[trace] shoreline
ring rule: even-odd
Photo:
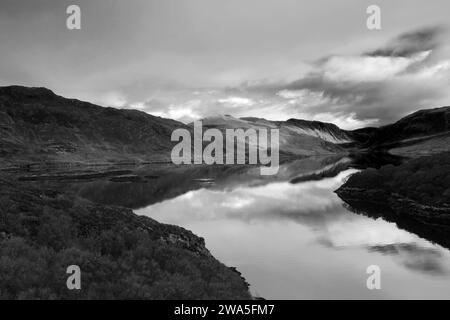
[[[348,187],[344,184],[334,192],[341,198],[351,211],[374,218],[382,218],[387,221],[396,223],[399,227],[426,239],[430,240],[450,249],[450,239],[448,236],[450,233],[450,208],[446,207],[437,207],[423,204],[395,193],[390,193],[381,189],[369,189],[353,187]]]

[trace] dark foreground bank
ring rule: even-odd
[[[55,190],[44,190],[33,188],[20,183],[0,179],[0,299],[249,299],[248,285],[239,273],[216,260],[205,247],[204,240],[183,228],[159,223],[152,219],[135,215],[131,210],[120,207],[99,205],[69,194],[64,194]],[[70,265],[80,266],[81,274],[81,289],[68,290],[67,280],[72,275],[65,272]]]

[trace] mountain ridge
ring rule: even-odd
[[[142,111],[129,109],[120,109],[99,106],[88,102],[63,97],[44,87],[0,86],[0,166],[35,163],[115,163],[170,162],[170,151],[177,142],[171,142],[171,133],[176,129],[182,128],[192,131],[192,124],[187,125],[175,120],[157,117]],[[342,129],[331,123],[290,118],[286,121],[275,121],[254,117],[237,118],[230,115],[215,116],[203,118],[203,128],[234,129],[247,129],[251,128],[280,129],[280,153],[299,157],[352,152],[360,150],[382,150],[401,155],[414,156],[414,153],[439,152],[448,150],[450,143],[450,106],[416,111],[392,124],[376,128],[370,127],[350,131]]]

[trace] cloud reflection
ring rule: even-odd
[[[353,213],[344,208],[340,199],[332,191],[339,187],[347,177],[358,170],[350,169],[339,173],[336,177],[294,184],[286,182],[277,182],[259,186],[242,186],[227,190],[218,190],[204,189],[192,191],[176,198],[159,203],[138,211],[137,213],[147,215],[159,221],[184,226],[200,223],[215,221],[223,227],[226,223],[243,224],[248,228],[270,224],[274,229],[278,226],[294,223],[306,227],[302,228],[312,242],[334,250],[348,250],[358,248],[373,253],[392,256],[396,262],[413,271],[435,274],[443,274],[447,272],[442,262],[444,249],[401,229],[394,224],[380,219],[373,219]]]
[[[444,265],[442,261],[443,254],[439,249],[432,247],[423,247],[415,243],[397,243],[382,246],[381,245],[368,247],[370,251],[378,252],[387,255],[393,256],[404,266],[412,270],[435,275],[444,275],[449,273],[449,270]]]

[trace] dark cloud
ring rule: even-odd
[[[307,106],[302,106],[303,112],[318,113],[323,113],[330,112],[336,114],[347,114],[353,112],[357,115],[357,119],[363,120],[368,119],[378,119],[380,124],[390,123],[397,120],[409,112],[413,108],[421,108],[434,107],[426,104],[433,99],[441,96],[440,88],[419,83],[409,82],[404,84],[400,81],[391,80],[379,81],[353,82],[337,81],[328,79],[323,73],[319,73],[310,75],[287,86],[288,90],[297,90],[306,89],[315,92],[322,92],[327,101],[331,101],[331,103],[324,103],[319,105]]]
[[[412,55],[425,51],[436,49],[439,45],[439,36],[443,34],[444,28],[440,26],[432,26],[434,27],[429,27],[402,34],[389,43],[387,46],[366,53],[366,55],[371,56],[400,57],[409,57]]]

